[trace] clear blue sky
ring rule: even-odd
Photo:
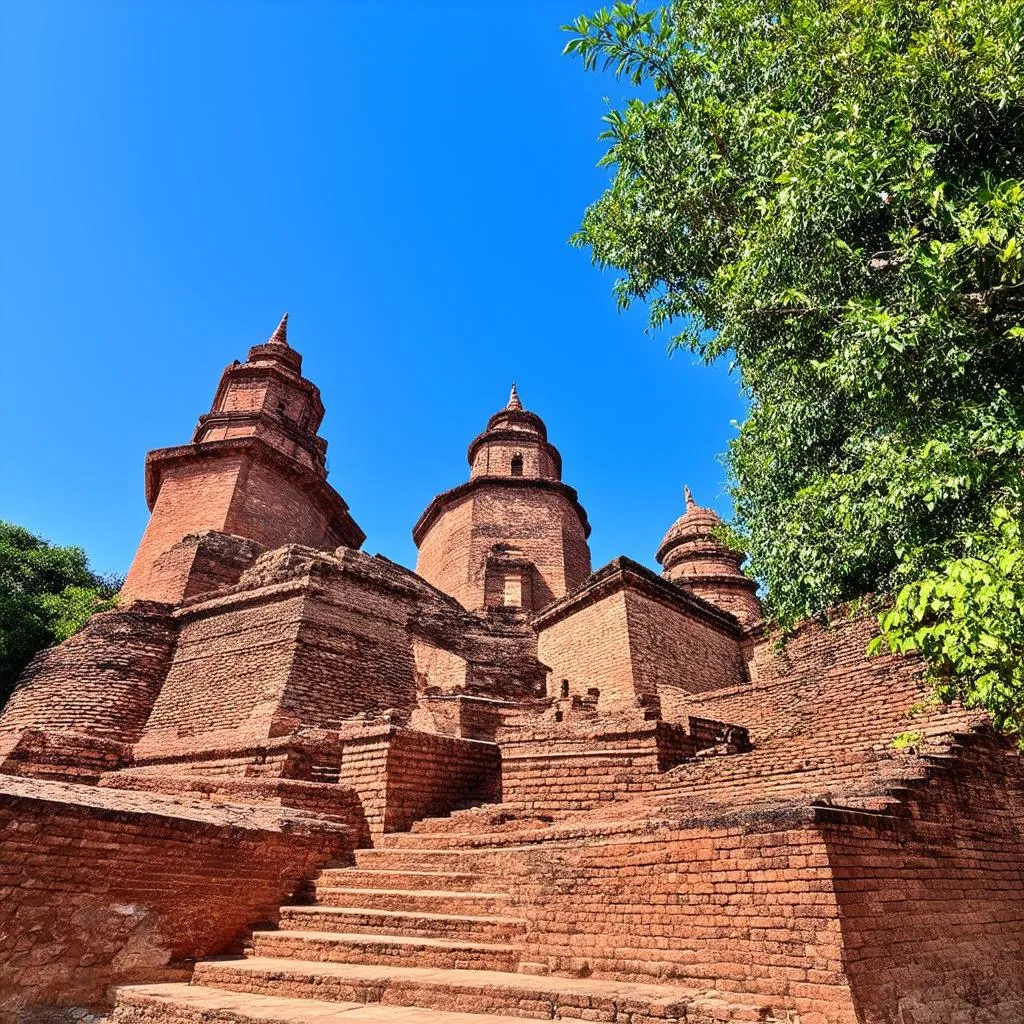
[[[541,415],[590,516],[595,567],[622,553],[651,565],[659,538],[682,509],[684,481],[701,502],[729,512],[718,461],[742,409],[735,380],[645,335],[643,310],[616,313],[611,274],[601,274],[566,240],[609,177],[597,164],[601,114],[628,90],[562,56],[559,25],[596,5],[596,0],[465,3],[68,2],[7,0],[0,11],[3,230],[0,514],[57,542],[83,545],[97,570],[125,572],[146,521],[142,468],[147,449],[189,441],[197,416],[208,409],[221,369],[271,332],[284,309],[290,312],[290,336],[323,394],[332,481],[369,537],[364,548],[414,565],[411,527],[434,494],[467,479],[466,448],[517,381],[525,406]]]

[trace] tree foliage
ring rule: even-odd
[[[750,571],[765,584],[768,609],[784,624],[869,591],[903,592],[885,624],[897,647],[921,650],[956,692],[992,706],[1023,682],[1005,666],[1018,641],[1007,625],[1017,610],[1001,603],[1017,584],[1016,531],[1024,506],[1021,466],[1024,449],[1024,171],[1024,2],[1012,0],[697,0],[645,11],[624,2],[568,25],[568,52],[636,87],[637,96],[606,115],[607,165],[615,170],[609,190],[587,210],[575,243],[589,247],[596,263],[622,271],[615,288],[620,305],[645,300],[653,328],[673,325],[673,345],[691,348],[708,360],[730,357],[738,369],[750,411],[728,453],[736,529],[751,556]]]
[[[902,588],[893,607],[881,616],[884,633],[872,643],[871,651],[920,652],[929,664],[929,675],[940,697],[947,702],[956,699],[973,708],[983,708],[991,712],[995,725],[1024,738],[1024,559],[1020,520],[1004,507],[994,511],[991,528],[964,537],[962,554]]]
[[[19,526],[0,521],[0,707],[7,700],[21,671],[37,652],[74,634],[95,612],[111,608],[121,581],[97,576],[89,570],[85,553],[80,548],[53,546]]]

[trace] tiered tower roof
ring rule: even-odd
[[[456,597],[469,609],[492,608],[497,603],[535,610],[580,583],[590,573],[590,556],[586,541],[591,529],[575,490],[563,483],[560,452],[548,441],[547,429],[541,417],[525,409],[514,383],[505,406],[489,418],[485,430],[470,443],[467,455],[470,468],[470,480],[435,497],[414,527],[413,536],[419,550],[417,572],[438,588]],[[516,573],[518,582],[509,582]],[[521,597],[513,598],[515,588]]]
[[[656,554],[657,561],[662,565],[664,577],[735,615],[747,626],[760,620],[760,606],[756,596],[757,583],[745,575],[740,568],[746,554],[730,547],[716,536],[716,532],[724,523],[714,510],[697,504],[687,485],[684,490],[686,510],[671,526],[662,541]]]

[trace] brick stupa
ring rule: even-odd
[[[48,1021],[111,1009],[118,1024],[371,1021],[375,1024],[505,1024],[524,1018],[639,1024],[771,1021],[792,1024],[976,1024],[1024,1020],[1024,774],[1018,754],[976,714],[927,702],[913,659],[865,656],[874,618],[841,612],[780,638],[764,627],[755,590],[714,514],[691,497],[657,549],[661,575],[625,557],[591,572],[588,519],[540,416],[525,409],[516,389],[468,447],[469,479],[436,496],[416,524],[417,571],[359,551],[365,536],[327,478],[320,395],[287,337],[287,316],[268,340],[228,368],[190,444],[149,453],[145,466],[150,519],[117,607],[30,664],[0,720],[0,1021]]]

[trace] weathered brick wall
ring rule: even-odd
[[[587,540],[587,533],[576,516],[565,515],[562,522],[562,546],[566,593],[571,591],[585,582],[592,570],[591,554]],[[538,601],[535,593],[533,609],[538,610],[544,606]]]
[[[212,531],[186,535],[183,539],[157,561],[157,568],[161,568],[166,560],[175,560],[184,553],[186,559],[191,552],[191,563],[187,565],[185,573],[187,577],[183,598],[188,599],[237,584],[243,572],[249,568],[264,549],[256,542],[245,538]]]
[[[828,620],[806,620],[784,639],[774,632],[745,642],[749,682],[732,690],[706,694],[710,717],[720,718],[719,709],[728,711],[726,720],[764,724],[762,728],[789,728],[807,720],[810,715],[829,714],[829,706],[837,708],[836,718],[851,710],[840,705],[871,703],[871,715],[889,705],[905,721],[906,706],[923,696],[920,681],[921,662],[911,657],[885,655],[870,658],[865,654],[869,643],[879,630],[874,614],[852,614],[838,608]],[[861,728],[872,719],[863,718]]]
[[[166,599],[175,601],[190,598],[236,584],[242,574],[253,562],[263,549],[261,545],[251,540],[216,531],[205,531],[188,534],[156,558],[149,574],[150,582],[159,581],[160,592]],[[131,598],[131,592],[125,591],[124,596]]]
[[[465,689],[479,694],[536,692],[541,671],[534,655],[535,636],[525,624],[489,624],[467,614],[456,603],[396,564],[343,547],[332,555],[293,545],[263,554],[235,587],[207,599],[187,602],[174,613],[179,624],[179,640],[166,680],[134,753],[138,763],[215,759],[222,770],[233,760],[239,770],[252,774],[251,757],[240,756],[251,746],[300,730],[337,730],[353,719],[386,715],[397,724],[407,724],[415,708],[418,688]]]
[[[756,747],[749,753],[693,760],[662,776],[629,807],[631,817],[680,821],[679,827],[616,840],[614,826],[591,824],[592,847],[577,836],[561,849],[538,850],[528,870],[533,883],[548,883],[523,895],[524,904],[544,907],[533,923],[525,959],[547,962],[553,969],[638,977],[677,978],[686,984],[777,997],[780,1014],[792,1010],[816,1024],[992,1024],[1020,1017],[1024,976],[1024,769],[1016,752],[971,741],[957,757],[897,755],[891,739],[909,728],[935,738],[934,751],[947,750],[940,737],[961,734],[978,718],[954,708],[917,707],[922,695],[916,663],[904,658],[867,659],[863,652],[875,628],[871,619],[837,619],[830,628],[808,622],[779,653],[763,643],[755,653],[754,683],[696,695],[687,703],[707,716],[751,725]],[[540,799],[565,784],[566,773],[552,757],[549,783],[540,769],[542,749],[557,750],[550,739],[538,746],[534,790]]]
[[[709,810],[698,793],[684,794],[674,818],[644,796],[613,816],[605,807],[562,821],[543,833],[511,830],[498,841],[514,848],[486,867],[512,889],[517,914],[529,921],[523,960],[559,973],[665,982],[765,997],[781,1020],[795,1013],[802,1024],[995,1024],[1022,1019],[1024,998],[1024,760],[1009,744],[971,735],[932,759],[905,758],[895,793],[876,811],[773,801],[767,795],[740,808]],[[738,756],[709,759],[711,768],[744,759]]]
[[[536,572],[533,578],[533,606],[540,608],[582,583],[590,571],[590,557],[582,523],[576,510],[560,491],[530,487],[495,487],[483,486],[474,493],[474,521],[469,573],[477,608],[483,604],[486,555],[495,542],[513,543],[535,567]]]
[[[689,987],[778,997],[778,1008],[802,1010],[801,1024],[858,1024],[843,973],[842,933],[825,844],[806,814],[708,827],[664,828],[651,832],[596,837],[522,855],[520,885],[513,888],[530,919],[524,960],[546,964],[552,971],[642,981],[678,982]]]
[[[420,696],[418,705],[410,721],[412,728],[443,735],[494,742],[497,734],[503,724],[506,713],[517,708],[517,703],[464,695],[432,694]]]
[[[95,784],[104,773],[117,770],[131,761],[131,744],[71,731],[47,731],[28,728],[0,735],[0,774],[56,779],[73,782]]]
[[[424,818],[445,815],[456,809],[500,800],[501,757],[496,744],[400,729],[393,737],[388,756],[388,792],[384,831],[406,831],[414,822]]]
[[[478,449],[472,464],[471,473],[473,477],[490,475],[501,476],[511,475],[511,461],[517,454],[522,460],[522,476],[529,478],[541,477],[558,479],[560,467],[557,466],[546,446],[538,442],[537,438],[528,436],[519,441],[488,442]]]
[[[316,759],[313,755],[322,744],[317,739],[310,743],[306,736],[298,737],[288,736],[241,743],[234,732],[227,735],[199,733],[194,737],[183,736],[176,742],[169,741],[158,747],[150,747],[144,757],[140,757],[138,745],[134,751],[134,762],[143,770],[164,773],[186,773],[224,778],[311,779],[311,765],[322,760],[335,768],[329,749]]]
[[[468,608],[473,608],[473,592],[470,586],[470,560],[468,556],[472,544],[471,537],[473,525],[473,496],[469,494],[461,500],[453,503],[443,510],[419,542],[416,571],[421,577]]]
[[[475,619],[456,633],[464,640],[462,650],[467,658],[467,692],[483,697],[505,700],[529,699],[543,696],[546,688],[546,670],[537,659],[537,635],[527,622],[504,621],[492,613],[486,620]]]
[[[456,692],[465,689],[467,677],[467,666],[466,659],[451,651],[419,639],[414,639],[412,645],[413,660],[418,690],[435,692]]]
[[[317,443],[315,432],[322,418],[322,408],[314,386],[297,375],[277,366],[266,365],[259,367],[229,367],[221,383],[212,416],[204,419],[195,439],[204,442],[252,436],[259,436],[280,451],[311,469],[319,469],[319,461],[315,454]],[[260,412],[264,415],[245,415]]]
[[[177,628],[166,607],[137,601],[134,605],[94,616],[82,631],[58,646],[41,652],[27,667],[0,719],[0,732],[11,732],[27,728],[50,731],[71,731],[124,743],[136,741],[152,708],[169,665]]]
[[[282,778],[230,777],[183,772],[179,773],[163,772],[149,768],[139,769],[135,768],[109,772],[99,782],[99,787],[144,793],[181,794],[193,800],[204,800],[214,804],[270,805],[312,812],[346,825],[355,836],[362,832],[364,824],[357,796],[353,791],[336,783],[320,782]]]
[[[405,628],[415,599],[403,590],[367,556],[353,555],[344,568],[328,564],[313,567],[303,602],[293,661],[276,718],[277,728],[284,730],[301,724],[327,727],[358,714],[375,715],[391,709],[407,719],[416,697],[412,639]]]
[[[340,785],[352,788],[358,795],[371,834],[407,830],[414,822],[426,817],[443,816],[458,808],[497,800],[500,795],[500,755],[496,744],[389,727],[366,729],[364,735],[350,734],[344,738],[338,779]]]
[[[689,592],[730,614],[734,615],[744,627],[753,627],[762,621],[762,609],[755,590],[751,587],[749,579],[736,573],[738,577],[725,575],[711,575],[701,578],[683,575],[676,576],[673,581]]]
[[[653,790],[660,773],[683,758],[695,754],[695,745],[681,728],[664,723],[636,724],[630,729],[624,724],[616,731],[585,723],[539,724],[532,726],[509,727],[498,731],[501,754],[501,803],[510,809],[535,813],[559,813],[586,810]]]
[[[662,712],[666,720],[685,721],[686,695],[717,689],[743,679],[744,668],[739,644],[734,633],[706,621],[646,592],[631,590],[625,593],[629,634],[629,649],[637,693],[659,694]]]
[[[241,453],[212,460],[199,460],[189,463],[179,463],[166,470],[149,521],[126,578],[122,592],[125,596],[174,603],[182,597],[194,552],[179,550],[176,555],[159,560],[187,534],[211,530],[229,532],[226,528],[228,512],[245,460]]]
[[[160,480],[151,516],[122,591],[126,597],[175,603],[200,591],[192,573],[207,571],[203,566],[193,569],[196,552],[179,544],[189,534],[215,531],[248,539],[268,549],[296,543],[326,550],[357,541],[363,536],[350,518],[343,500],[320,477],[319,471],[312,470],[254,436],[153,451],[147,458],[148,487]]]
[[[304,599],[301,590],[293,586],[288,593],[277,593],[272,601],[257,593],[244,593],[207,602],[183,613],[177,649],[165,683],[134,754],[139,761],[170,754],[184,748],[242,743],[273,736],[272,726],[293,664]]]
[[[388,727],[377,727],[365,730],[365,734],[347,736],[341,748],[338,783],[356,793],[370,834],[378,834],[384,831],[387,807],[388,755],[392,730]]]
[[[483,605],[488,608],[520,608],[528,613],[536,608],[534,592],[543,593],[545,588],[536,581],[536,568],[527,560],[520,557],[516,549],[491,552],[486,561]]]
[[[830,820],[815,825],[809,809],[737,816],[731,825],[664,829],[654,832],[577,838],[521,857],[513,890],[530,923],[524,960],[542,963],[557,972],[666,982],[769,997],[780,1017],[793,1010],[804,1024],[969,1024],[1020,1020],[1024,1011],[1024,774],[1018,754],[981,754],[925,789],[902,819],[824,810]]]
[[[31,1008],[100,1004],[113,984],[185,977],[191,960],[235,948],[254,924],[273,919],[298,885],[325,864],[349,858],[350,844],[347,830],[293,811],[201,805],[183,799],[0,776],[0,1020],[31,1019]]]
[[[570,694],[585,695],[590,688],[599,688],[601,710],[635,707],[638,698],[660,698],[662,711],[667,720],[686,721],[688,695],[733,684],[743,678],[744,668],[736,627],[723,626],[679,603],[672,594],[663,597],[655,588],[641,588],[625,580],[596,592],[597,599],[589,603],[581,599],[563,618],[552,612],[539,622],[538,659],[550,668],[549,687],[557,696],[567,680]]]
[[[300,544],[328,550],[345,543],[345,539],[335,528],[334,509],[319,500],[279,465],[273,465],[256,458],[249,458],[239,478],[239,489],[231,504],[224,528],[227,532],[259,541],[267,550],[288,544]]]
[[[658,753],[653,742],[604,742],[592,749],[580,749],[573,754],[558,754],[507,752],[502,761],[502,786],[501,803],[511,810],[547,814],[588,810],[608,802],[617,801],[649,789],[658,770]]]
[[[619,591],[582,608],[574,613],[541,629],[538,635],[537,658],[551,670],[548,678],[549,696],[559,696],[563,691],[563,684],[567,682],[569,695],[585,696],[590,688],[600,689],[602,706],[634,706],[636,699],[625,593]]]
[[[773,800],[848,799],[859,794],[880,792],[891,779],[894,783],[905,769],[892,748],[894,738],[908,731],[937,735],[965,730],[982,717],[954,706],[948,708],[927,703],[928,694],[920,679],[920,663],[911,658],[892,656],[866,657],[865,649],[876,628],[874,617],[844,618],[837,615],[829,626],[812,622],[804,623],[779,651],[772,636],[753,645],[750,683],[694,695],[682,701],[682,712],[747,726],[755,749],[740,756],[681,766],[664,782],[678,806],[745,805]]]
[[[254,412],[267,406],[267,394],[271,381],[268,375],[251,376],[247,378],[237,375],[234,380],[228,376],[234,367],[227,367],[224,375],[230,382],[231,387],[225,387],[225,381],[223,377],[218,397],[213,407],[217,411],[238,411]]]
[[[921,789],[896,821],[825,811],[822,828],[842,926],[846,967],[862,1024],[951,1024],[1024,1020],[1024,762],[1017,751],[994,744],[971,750],[941,769],[935,782]]]

